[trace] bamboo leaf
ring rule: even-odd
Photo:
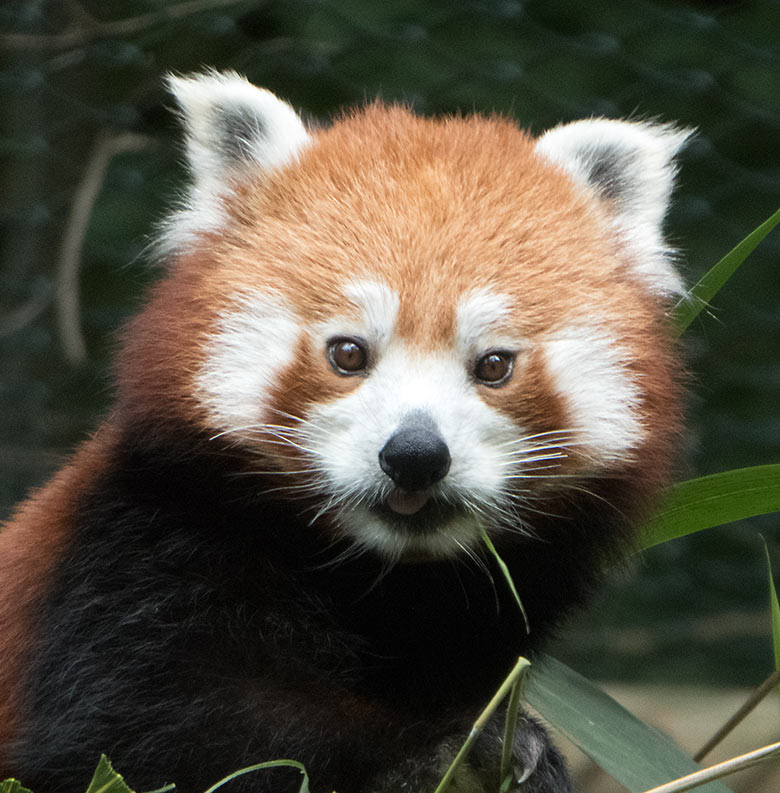
[[[530,625],[527,614],[519,595],[508,567],[499,554],[484,528],[482,530],[482,539],[489,551],[494,557],[514,598],[523,617],[525,625],[526,633],[530,634]]]
[[[650,787],[663,784],[701,769],[667,736],[645,724],[585,678],[551,657],[543,655],[530,671],[524,689],[525,698],[533,708],[632,793],[641,793]],[[728,793],[728,788],[720,782],[711,782],[700,789],[702,793]]]
[[[96,769],[91,782],[87,789],[87,793],[132,793],[122,776],[115,771],[107,757],[105,755],[101,755],[100,761]]]
[[[690,480],[679,484],[672,488],[660,508],[642,530],[640,537],[641,547],[645,549],[669,540],[699,531],[757,515],[780,511],[780,463],[732,470]]]
[[[6,779],[0,783],[0,793],[31,793],[30,789],[23,787],[16,779]]]
[[[678,335],[681,335],[750,254],[780,221],[780,208],[774,214],[739,243],[707,272],[693,287],[685,298],[678,303],[675,310],[674,322]]]
[[[771,629],[772,629],[775,669],[780,671],[780,606],[774,581],[771,559],[767,544],[764,542],[767,563],[770,597]]]

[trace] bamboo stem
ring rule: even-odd
[[[699,762],[749,715],[767,694],[771,692],[780,681],[780,670],[775,670],[750,696],[747,700],[734,714],[693,756],[694,761]]]
[[[501,757],[500,774],[500,782],[502,789],[508,777],[512,772],[512,763],[513,745],[519,709],[522,686],[521,687],[523,677],[520,674],[516,679],[511,690],[505,718],[505,726]]]
[[[778,742],[718,764],[646,791],[644,793],[682,793],[691,789],[762,762],[775,756],[780,757],[780,742]]]
[[[507,696],[512,687],[530,665],[529,661],[525,657],[520,657],[515,665],[473,725],[468,737],[461,747],[436,789],[433,793],[445,793],[449,786],[455,773],[468,754],[487,723],[493,715],[503,699]]]

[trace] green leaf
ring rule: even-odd
[[[641,547],[645,549],[669,540],[699,531],[757,515],[780,511],[780,463],[732,470],[686,481],[672,488],[659,509],[643,529],[640,536]]]
[[[230,774],[209,788],[205,793],[212,793],[232,780],[241,776],[261,770],[277,767],[289,767],[296,768],[303,776],[299,790],[299,793],[309,793],[309,779],[304,765],[297,761],[285,759],[280,759],[260,763],[244,768]]]
[[[632,793],[639,793],[699,770],[698,766],[668,737],[642,722],[585,678],[551,657],[545,655],[529,670],[524,691],[527,702],[550,723]],[[720,782],[712,782],[701,787],[701,793],[728,793],[729,789]]]
[[[527,614],[519,595],[508,567],[499,554],[484,528],[482,528],[482,539],[489,551],[494,557],[516,602],[524,620],[526,633],[530,633],[530,626]]]
[[[774,582],[771,559],[767,544],[764,542],[767,563],[770,597],[771,629],[772,627],[775,668],[776,670],[780,671],[780,606]]]
[[[694,285],[689,294],[679,302],[675,309],[674,324],[680,336],[748,256],[780,221],[780,208],[774,214],[751,233],[720,260]]]
[[[0,783],[0,793],[31,793],[30,789],[23,787],[16,779],[6,779]]]
[[[91,781],[86,793],[133,793],[124,781],[123,777],[114,770],[109,760],[105,755],[101,755],[100,761]]]

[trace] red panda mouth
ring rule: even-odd
[[[422,509],[430,498],[429,493],[423,490],[410,491],[397,487],[390,492],[385,501],[386,506],[393,512],[399,515],[406,516],[414,515]]]
[[[416,535],[433,534],[446,529],[453,519],[464,510],[461,506],[443,500],[427,490],[408,491],[396,486],[385,499],[374,507],[374,511],[381,516],[390,528],[401,533],[408,533]]]

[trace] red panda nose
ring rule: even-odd
[[[379,464],[383,471],[401,488],[408,491],[423,490],[444,478],[449,470],[451,462],[451,458],[447,444],[437,432],[421,427],[404,427],[393,434],[379,453]]]

